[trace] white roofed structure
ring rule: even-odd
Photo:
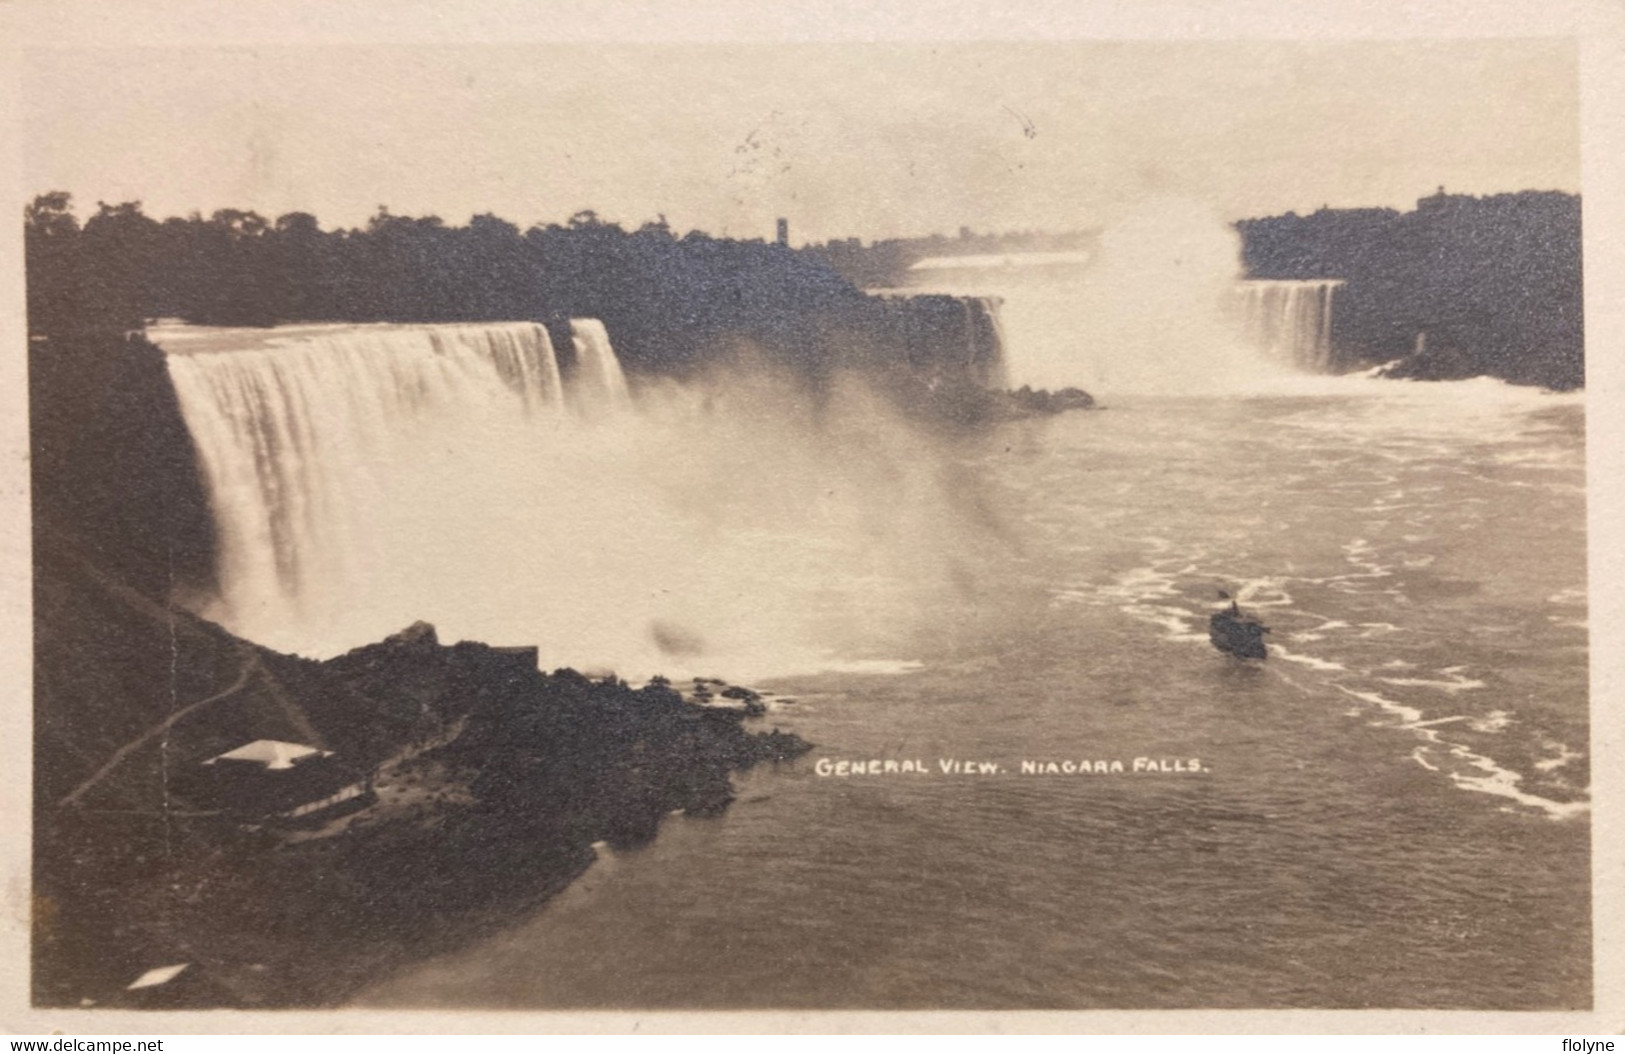
[[[306,745],[274,740],[263,739],[250,742],[203,762],[208,766],[222,761],[258,764],[269,770],[286,770],[307,759],[332,756],[332,752]]]
[[[165,985],[190,967],[191,963],[180,963],[151,969],[145,972],[133,982],[127,986],[126,990],[136,990],[144,988]]]

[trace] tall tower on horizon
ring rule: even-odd
[[[777,227],[776,240],[779,245],[788,247],[789,241],[789,223],[788,219],[784,217],[777,218]]]

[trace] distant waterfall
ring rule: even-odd
[[[1005,343],[1000,313],[1001,300],[996,296],[965,297],[967,345],[967,364],[970,375],[984,387],[1001,388],[1009,385],[1004,356]]]
[[[152,335],[168,353],[169,372],[197,450],[216,519],[221,610],[210,612],[236,630],[272,643],[316,609],[360,603],[345,590],[379,591],[382,576],[411,577],[408,565],[357,571],[377,559],[381,532],[421,532],[423,550],[470,544],[456,535],[465,512],[437,506],[498,501],[504,459],[567,426],[563,409],[574,388],[590,389],[593,402],[625,402],[627,386],[601,323],[576,320],[577,368],[566,385],[546,329],[531,323],[412,326],[295,326],[263,331],[180,328]]]
[[[599,401],[611,406],[621,406],[629,402],[630,397],[623,371],[613,350],[604,324],[596,319],[571,319],[570,324],[576,366],[572,378],[572,394]]]
[[[1339,280],[1253,280],[1238,283],[1237,295],[1241,305],[1241,321],[1246,339],[1274,360],[1306,372],[1329,373],[1335,365],[1331,339],[1331,324],[1334,293],[1343,283]]]
[[[984,387],[1001,388],[1008,384],[1005,356],[1005,338],[1000,313],[1002,298],[994,296],[967,296],[931,293],[898,294],[881,292],[883,311],[877,330],[892,345],[900,348],[911,371],[928,384],[971,382]]]

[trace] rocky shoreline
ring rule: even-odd
[[[787,761],[810,748],[791,733],[748,730],[766,710],[749,688],[700,684],[688,697],[660,679],[639,688],[562,669],[547,675],[534,667],[534,649],[504,649],[466,642],[443,646],[427,624],[322,663],[276,655],[176,611],[172,617],[219,645],[233,644],[262,670],[235,697],[205,706],[170,726],[160,762],[168,777],[153,801],[141,749],[94,775],[87,790],[37,804],[33,997],[37,1006],[262,1008],[335,1006],[391,970],[513,924],[590,867],[598,842],[625,849],[647,843],[668,814],[717,815],[733,800],[730,773],[759,763]],[[365,793],[305,816],[212,799],[197,760],[223,742],[300,733],[323,744],[345,779],[362,778]],[[132,990],[127,986],[151,969],[188,964],[174,979]]]

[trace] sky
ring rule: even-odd
[[[458,45],[30,48],[23,71],[24,179],[30,193],[69,190],[84,217],[100,201],[140,200],[154,217],[241,207],[272,216],[295,210],[314,213],[326,227],[360,225],[379,208],[459,222],[488,211],[520,224],[561,222],[582,208],[631,226],[664,215],[677,229],[771,239],[776,216],[789,218],[793,243],[976,230],[1073,229],[1105,223],[1149,197],[1194,199],[1225,220],[1333,205],[1407,207],[1437,187],[1474,194],[1527,189],[1580,190],[1578,63],[1573,43],[1539,39],[1382,42],[1186,42]]]

